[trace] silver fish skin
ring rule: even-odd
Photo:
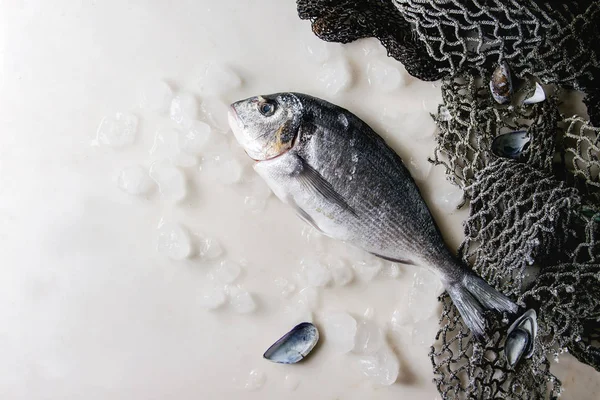
[[[387,260],[426,267],[438,274],[466,324],[477,339],[485,336],[485,310],[516,313],[518,308],[511,300],[491,287],[453,256],[444,243],[442,236],[413,179],[399,156],[364,122],[347,110],[323,100],[299,93],[279,93],[253,97],[233,103],[230,108],[229,121],[236,138],[250,156],[256,161],[255,170],[266,182],[278,198],[291,206],[302,219],[326,235],[346,242]]]

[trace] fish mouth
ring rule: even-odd
[[[235,107],[236,103],[229,105],[228,116],[228,122],[231,129],[238,142],[242,147],[247,156],[256,163],[273,160],[286,154],[289,150],[295,146],[297,137],[293,139],[291,146],[280,153],[270,157],[261,157],[260,153],[253,156],[249,153],[247,146],[248,141],[256,140],[256,138],[250,139],[244,134],[245,128],[246,127],[239,115]],[[260,157],[259,159],[254,157]]]
[[[243,128],[242,124],[238,116],[238,114],[233,104],[232,103],[229,107],[228,114],[228,122],[232,130],[236,129]]]

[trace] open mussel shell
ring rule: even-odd
[[[513,91],[513,86],[511,74],[510,70],[506,62],[501,62],[498,66],[494,71],[491,78],[489,86],[490,86],[490,90],[495,101],[500,104],[504,104],[510,101]]]
[[[535,88],[532,94],[523,101],[524,104],[532,104],[539,103],[545,100],[546,99],[546,95],[543,88],[542,87],[539,83],[535,82]]]
[[[504,346],[504,352],[507,362],[511,367],[515,367],[522,358],[529,358],[533,355],[534,349],[535,339],[537,335],[537,316],[535,310],[531,309],[528,310],[511,325],[507,332],[507,337]]]
[[[519,159],[521,155],[525,150],[529,144],[530,140],[529,134],[525,131],[515,131],[503,134],[496,137],[493,141],[491,147],[492,152],[497,156],[500,157],[512,159]]]
[[[304,322],[296,326],[273,344],[264,354],[263,357],[268,360],[276,363],[287,364],[293,364],[298,362],[305,358],[313,349],[316,345],[319,339],[319,333],[317,328],[312,323]]]

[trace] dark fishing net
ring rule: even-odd
[[[439,129],[433,162],[445,167],[449,179],[464,189],[465,197],[470,198],[470,215],[464,225],[465,239],[458,252],[484,278],[498,289],[516,299],[522,307],[536,309],[538,316],[538,339],[533,357],[518,364],[515,371],[508,366],[503,354],[507,325],[498,320],[491,320],[489,340],[482,344],[473,340],[448,296],[442,296],[443,312],[440,321],[441,326],[430,354],[434,369],[436,386],[444,398],[475,399],[514,398],[519,399],[544,399],[558,397],[562,385],[550,372],[550,362],[566,351],[600,371],[600,350],[598,341],[600,325],[600,199],[599,130],[581,117],[565,117],[560,114],[561,92],[557,91],[540,104],[528,105],[517,102],[509,106],[498,106],[491,97],[486,78],[466,75],[442,81],[443,102],[435,118]],[[531,138],[530,144],[517,161],[497,157],[491,150],[492,140],[505,130],[527,130]]]
[[[535,309],[538,314],[538,339],[533,357],[518,364],[515,371],[508,366],[503,354],[507,325],[498,320],[491,320],[489,340],[482,344],[473,340],[448,296],[442,296],[443,311],[440,328],[430,354],[436,376],[435,382],[443,398],[493,399],[498,398],[537,399],[553,398],[559,395],[562,385],[550,372],[550,361],[566,351],[600,371],[600,349],[597,341],[600,330],[600,211],[598,200],[600,192],[599,130],[580,117],[564,118],[559,111],[560,92],[551,95],[542,103],[530,105],[497,106],[483,80],[466,74],[462,77],[445,79],[442,83],[443,103],[435,117],[439,130],[433,162],[444,166],[449,179],[464,189],[465,196],[470,199],[470,215],[464,226],[465,238],[458,252],[484,278],[498,289],[516,299],[522,307]],[[491,141],[504,130],[528,130],[532,141],[518,162],[498,157],[491,151]]]
[[[404,64],[410,74],[422,80],[434,80],[467,72],[483,76],[501,61],[508,61],[516,73],[521,75],[532,74],[546,83],[554,83],[584,91],[589,94],[588,109],[593,122],[600,123],[599,80],[595,78],[600,72],[600,28],[597,22],[600,18],[600,1],[574,0],[564,4],[537,0],[317,0],[297,0],[299,18],[311,20],[314,33],[324,40],[346,43],[365,37],[376,37],[386,47],[388,54]]]
[[[600,128],[600,68],[600,1],[579,0],[562,4],[537,0],[365,0],[347,1],[325,0],[297,0],[299,17],[311,20],[313,31],[324,40],[346,43],[364,37],[377,37],[391,56],[401,62],[412,75],[425,80],[442,79],[442,102],[434,118],[439,129],[432,162],[445,168],[448,179],[462,188],[470,206],[470,216],[464,224],[465,239],[459,250],[460,257],[493,286],[515,300],[520,306],[537,311],[538,332],[532,357],[520,361],[513,370],[508,364],[503,352],[509,320],[489,313],[488,339],[481,342],[474,340],[448,295],[439,297],[443,305],[439,329],[430,353],[437,387],[443,399],[549,399],[560,395],[561,383],[550,371],[551,362],[566,351],[600,372]],[[531,142],[515,161],[502,158],[492,152],[492,141],[502,133],[525,130]],[[494,68],[502,61],[508,64],[514,76],[515,90],[508,104],[500,105],[493,99],[488,84]],[[584,101],[591,121],[561,112],[566,91],[573,88],[585,91]],[[546,100],[535,104],[523,104],[534,88],[534,78],[551,85],[545,86]]]

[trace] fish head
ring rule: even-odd
[[[301,124],[303,113],[303,107],[299,98],[294,93],[278,93],[273,95],[256,96],[235,102],[230,106],[229,115],[229,124],[237,140],[251,158],[257,161],[269,160],[285,153],[293,147]]]

